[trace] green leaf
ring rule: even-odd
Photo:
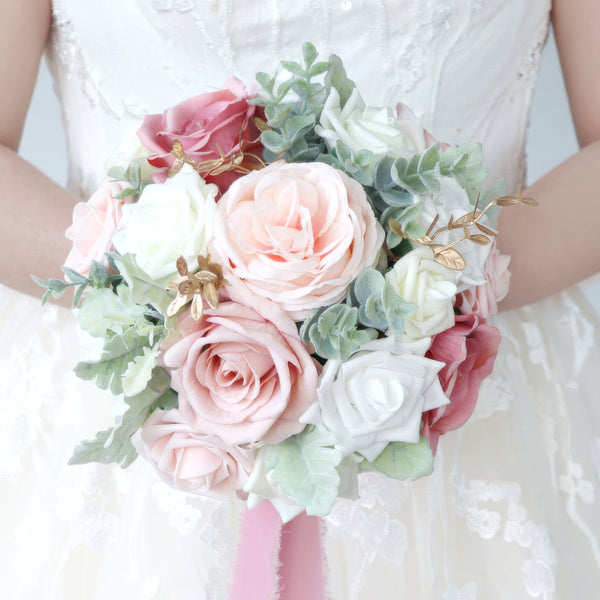
[[[285,141],[281,135],[275,131],[271,130],[268,130],[261,133],[261,141],[264,146],[273,152],[277,153],[281,153],[287,149],[287,145]]]
[[[137,304],[132,299],[132,291],[130,287],[122,285],[117,288],[117,294],[107,288],[90,288],[87,293],[78,315],[78,320],[81,327],[93,336],[105,338],[109,336],[109,332],[118,335],[122,334],[127,328],[135,327],[140,335],[148,335],[156,327],[146,319],[146,306]]]
[[[129,397],[134,396],[142,392],[146,387],[151,378],[159,356],[160,350],[160,342],[151,347],[145,347],[142,354],[136,357],[129,364],[123,376],[122,384],[124,396]]]
[[[106,464],[115,463],[119,464],[122,468],[126,468],[134,462],[137,457],[137,452],[128,437],[115,439],[116,429],[111,427],[110,429],[98,432],[94,440],[84,440],[75,448],[73,454],[67,463],[70,465],[85,464],[95,462]]]
[[[301,65],[296,62],[292,61],[288,61],[282,60],[281,65],[289,72],[297,76],[302,77],[306,77],[306,71]]]
[[[120,181],[125,180],[126,176],[126,172],[124,168],[119,166],[113,166],[108,169],[107,173],[109,177],[115,180]]]
[[[350,97],[356,86],[353,81],[348,78],[345,71],[342,60],[336,55],[332,54],[329,59],[329,69],[325,78],[325,86],[328,93],[331,88],[335,88],[338,92],[340,97],[340,106],[342,109]]]
[[[75,284],[87,284],[88,280],[85,276],[70,268],[65,266],[61,266],[61,270],[65,273],[71,282]]]
[[[255,74],[255,78],[259,85],[268,92],[272,92],[275,79],[270,77],[267,73],[263,72],[259,72]]]
[[[309,42],[305,42],[302,47],[302,53],[305,64],[307,68],[311,67],[318,55],[318,53],[314,45]]]
[[[137,453],[130,440],[131,436],[140,428],[154,410],[162,408],[168,403],[172,403],[173,390],[170,389],[170,376],[166,370],[156,367],[153,372],[147,387],[139,394],[127,399],[128,408],[116,426],[108,430],[99,432],[93,441],[84,441],[76,448],[68,464],[83,464],[91,462],[99,462],[104,464],[117,463],[124,469],[136,459]]]
[[[391,478],[402,480],[410,479],[414,480],[428,475],[433,472],[433,456],[427,439],[421,435],[418,443],[414,444],[402,442],[390,442],[382,452],[373,462],[363,461],[360,466],[361,470],[372,470],[381,472]]]
[[[167,308],[174,298],[168,292],[165,287],[167,281],[155,281],[138,266],[133,255],[128,253],[120,257],[114,255],[114,261],[119,271],[131,289],[131,300],[136,303],[141,305],[150,304],[165,316]]]
[[[434,170],[440,161],[441,157],[439,144],[434,144],[425,151],[421,156],[419,160],[418,168],[418,172],[421,173]]]
[[[140,337],[136,327],[131,327],[120,335],[116,335],[106,341],[99,360],[94,362],[79,362],[75,369],[76,375],[84,380],[93,380],[99,388],[111,391],[113,395],[123,394],[122,380],[130,362],[143,353],[145,347],[150,345],[149,336]]]
[[[302,433],[291,437],[277,445],[263,447],[265,466],[272,471],[270,475],[275,482],[279,484],[282,491],[300,505],[304,506],[308,515],[325,516],[331,511],[339,489],[340,478],[336,468],[341,462],[342,452],[332,447],[336,442],[335,436],[323,428],[307,426]]]

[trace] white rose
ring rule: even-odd
[[[282,492],[278,483],[274,481],[271,475],[273,471],[265,467],[262,452],[259,450],[256,454],[256,458],[251,472],[243,489],[244,492],[248,493],[248,497],[246,502],[249,509],[256,508],[263,500],[268,499],[280,515],[283,523],[286,523],[301,513],[305,509]]]
[[[134,255],[139,266],[153,279],[159,279],[176,274],[176,259],[182,255],[190,265],[194,262],[198,254],[204,253],[213,230],[213,223],[216,206],[215,198],[219,190],[214,184],[208,184],[190,167],[186,165],[181,172],[163,184],[151,184],[146,187],[137,203],[124,206],[120,228],[113,237],[113,244],[120,254],[130,253]]]
[[[442,390],[437,374],[444,364],[421,356],[429,347],[430,339],[408,344],[397,343],[393,338],[382,338],[365,344],[345,362],[338,360],[329,360],[324,367],[317,390],[318,400],[301,418],[301,422],[322,425],[337,436],[338,440],[335,447],[345,455],[357,452],[370,461],[375,460],[389,442],[396,441],[418,443],[422,412],[445,405],[449,402]]]
[[[427,229],[437,215],[439,215],[438,227],[447,224],[451,216],[457,219],[470,212],[474,209],[465,190],[452,178],[442,177],[440,181],[441,189],[439,193],[424,199],[421,205],[421,212],[417,222]],[[466,240],[453,247],[463,256],[466,262],[466,267],[463,271],[459,271],[456,282],[458,293],[474,286],[482,285],[486,282],[485,271],[485,265],[491,249],[491,244],[483,246]],[[435,238],[435,243],[445,245],[457,239],[463,238],[463,229],[456,229],[444,232]],[[481,223],[490,227],[489,221],[484,217]]]
[[[432,250],[426,246],[420,246],[397,261],[392,270],[385,275],[386,280],[403,299],[416,305],[417,309],[411,316],[404,318],[405,328],[404,335],[399,339],[408,340],[414,340],[428,337],[452,327],[455,321],[453,308],[453,304],[457,289],[455,284],[456,272],[434,261]]]
[[[354,152],[364,149],[371,150],[376,156],[387,155],[408,158],[423,151],[435,141],[423,128],[418,119],[404,106],[400,104],[395,115],[390,107],[367,107],[355,88],[342,110],[340,103],[340,96],[336,89],[332,88],[323,108],[319,124],[315,129],[316,133],[322,137],[330,151],[335,145],[337,140],[341,140]]]

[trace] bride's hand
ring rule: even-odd
[[[27,110],[29,105],[51,20],[51,0],[0,0],[0,211],[0,282],[39,297],[43,291],[30,278],[31,273],[46,279],[52,276],[63,276],[56,266],[63,263],[70,247],[63,233],[70,223],[74,199],[71,195],[17,155],[17,151]]]
[[[513,256],[510,268],[512,272],[511,291],[500,307],[507,309],[537,300],[560,290],[600,271],[600,112],[598,99],[600,95],[600,3],[594,0],[554,0],[552,14],[553,24],[574,122],[582,150],[531,186],[526,193],[539,201],[540,207],[536,209],[512,208],[501,212],[499,243],[503,251]],[[547,135],[550,141],[553,134],[550,130]]]

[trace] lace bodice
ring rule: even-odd
[[[436,138],[449,143],[482,140],[492,178],[506,176],[509,189],[514,189],[523,179],[523,147],[529,108],[541,49],[547,33],[550,0],[253,0],[99,0],[93,3],[76,0],[54,0],[55,21],[50,42],[50,59],[66,125],[70,162],[70,186],[86,196],[102,177],[109,156],[133,118],[160,111],[189,96],[219,87],[230,73],[249,83],[257,71],[273,72],[280,59],[299,59],[302,43],[311,40],[325,57],[332,52],[339,54],[370,105],[406,103],[419,115]]]

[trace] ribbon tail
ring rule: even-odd
[[[256,507],[246,511],[243,521],[237,559],[231,591],[230,600],[326,600],[323,567],[323,550],[321,540],[321,519],[303,513],[283,525],[280,516],[269,501],[264,501]]]
[[[230,600],[272,600],[276,591],[279,587],[279,577],[278,573],[282,523],[279,515],[270,502],[264,500],[257,507],[245,511],[241,532],[238,554],[230,596]]]
[[[283,526],[281,537],[280,560],[280,583],[281,587],[280,600],[325,600],[325,585],[323,569],[324,550],[321,541],[321,519],[313,516],[308,516],[303,512]]]

